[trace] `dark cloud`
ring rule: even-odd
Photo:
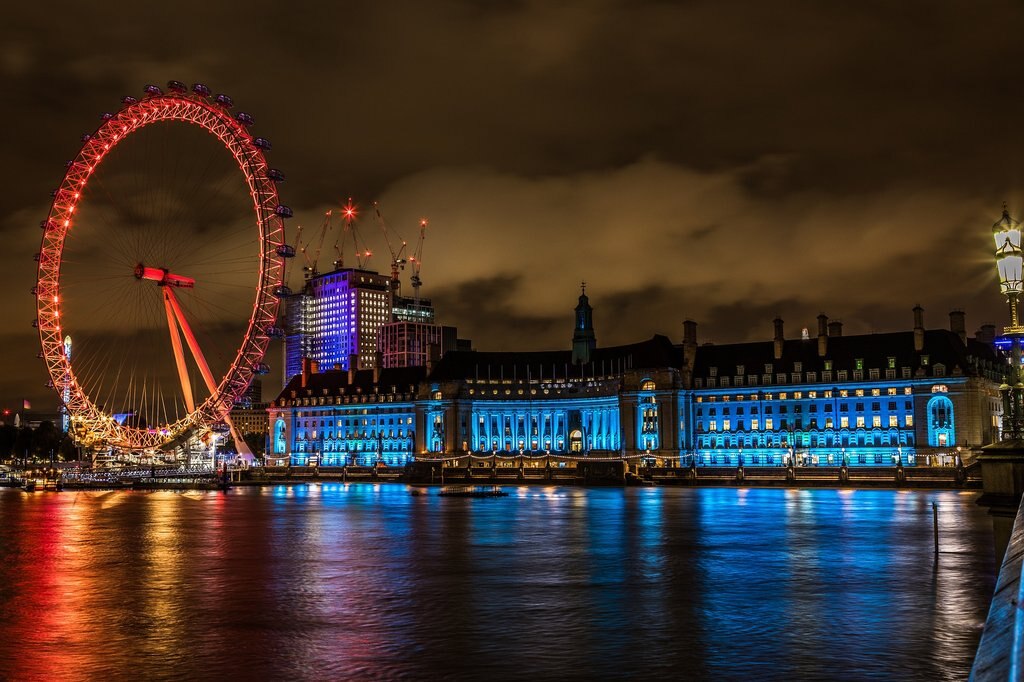
[[[1018,158],[1024,145],[1016,40],[1024,28],[1024,7],[1014,2],[796,3],[579,1],[287,4],[256,1],[237,6],[187,1],[154,5],[55,3],[19,6],[6,13],[0,49],[0,82],[6,94],[0,124],[7,133],[0,158],[7,201],[0,225],[7,247],[0,282],[8,293],[4,321],[17,330],[35,315],[30,296],[39,222],[81,135],[146,82],[201,81],[229,94],[275,145],[270,160],[289,175],[281,192],[308,228],[347,197],[382,200],[390,221],[409,237],[423,214],[431,218],[422,277],[443,322],[456,324],[482,348],[567,346],[579,280],[589,281],[601,343],[626,342],[658,331],[678,338],[682,318],[698,319],[702,335],[720,342],[769,336],[771,318],[781,314],[794,335],[820,311],[844,319],[848,333],[907,327],[911,305],[923,303],[929,323],[938,327],[951,307],[965,307],[972,325],[1001,321],[987,230],[1004,199],[1024,214]],[[43,368],[27,369],[35,353],[30,334],[13,333],[5,344],[0,375],[24,377],[26,394],[45,403]],[[180,236],[215,235],[229,212],[190,219]],[[5,382],[0,401],[19,399],[17,383]],[[372,264],[384,269],[382,243]]]

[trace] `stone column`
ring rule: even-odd
[[[1024,440],[1018,439],[1001,441],[984,447],[977,459],[981,463],[983,483],[983,494],[978,500],[978,504],[987,507],[992,518],[997,562],[1001,562],[1005,553],[1014,522],[1024,491]]]

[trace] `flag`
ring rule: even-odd
[[[23,409],[25,410],[29,410],[31,409],[31,405],[29,400],[25,399],[23,401]]]

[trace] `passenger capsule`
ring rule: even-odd
[[[293,215],[293,211],[287,205],[279,204],[275,209],[275,214],[282,218],[291,218]]]
[[[144,91],[147,96],[158,96],[163,94],[162,89],[158,86],[150,84],[145,86]]]
[[[238,122],[246,126],[250,126],[255,123],[254,118],[249,114],[245,112],[238,112],[235,117]]]
[[[214,99],[215,102],[226,108],[230,108],[234,106],[233,101],[230,97],[224,94],[217,94]]]
[[[105,112],[101,115],[101,119],[105,121],[111,120],[114,116],[115,115],[109,112]]]
[[[82,135],[80,139],[84,143],[90,141],[92,138],[91,134],[86,133]]]
[[[280,298],[286,297],[292,295],[291,289],[287,286],[282,284],[278,286],[274,289],[273,294],[275,297]]]
[[[296,256],[296,251],[294,247],[287,244],[283,244],[278,246],[276,250],[277,255],[286,258],[290,258]]]
[[[253,139],[253,144],[257,147],[264,150],[271,150],[272,146],[269,140],[265,138],[261,137],[257,137]]]
[[[199,83],[195,83],[192,87],[192,91],[196,94],[204,97],[208,97],[211,95],[211,91],[206,85]]]
[[[185,83],[175,80],[170,80],[167,84],[167,90],[178,93],[185,93],[188,89]]]
[[[255,373],[261,375],[265,375],[270,373],[270,366],[266,363],[258,363],[255,369]]]
[[[133,105],[138,103],[138,99],[134,97],[130,96],[124,96],[121,101],[123,105]]]
[[[273,326],[268,326],[266,329],[266,333],[268,337],[273,338],[282,338],[286,335],[284,331],[281,327]]]
[[[277,169],[272,168],[267,171],[266,175],[269,179],[275,182],[283,182],[285,179],[285,175],[281,171]]]

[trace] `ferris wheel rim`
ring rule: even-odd
[[[199,428],[205,428],[224,418],[255,376],[271,339],[269,331],[276,321],[279,301],[276,291],[283,280],[284,258],[278,253],[284,242],[283,218],[275,181],[262,150],[267,142],[250,134],[241,115],[233,118],[222,101],[214,101],[196,88],[195,95],[182,92],[152,93],[143,99],[125,98],[123,107],[115,114],[108,115],[93,133],[83,136],[83,145],[69,165],[45,219],[36,280],[37,325],[42,353],[52,385],[57,390],[72,422],[91,434],[92,439],[118,447],[143,450],[161,447]],[[213,135],[228,150],[245,179],[255,212],[260,246],[258,281],[248,325],[232,361],[209,397],[187,414],[171,423],[144,427],[122,425],[94,403],[80,383],[62,347],[66,331],[62,326],[60,277],[64,242],[74,226],[74,213],[89,180],[109,152],[134,133],[151,124],[163,121],[194,125]]]

